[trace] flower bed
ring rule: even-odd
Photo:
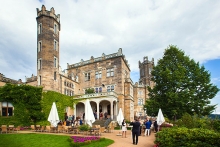
[[[72,147],[77,147],[88,144],[94,141],[98,141],[102,138],[95,136],[84,136],[86,137],[80,136],[71,136],[70,138],[72,143]]]

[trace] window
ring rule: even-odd
[[[149,74],[151,74],[152,70],[152,68],[149,68]]]
[[[54,24],[54,33],[57,34],[57,24]]]
[[[42,59],[40,59],[42,58],[38,59],[38,69],[39,71],[42,67]]]
[[[85,73],[85,81],[90,81],[90,73]]]
[[[101,77],[102,75],[101,71],[96,71],[95,74],[96,79],[102,78]]]
[[[40,24],[42,23],[38,24],[38,34],[41,34],[42,32],[42,24]]]
[[[38,79],[38,85],[41,85],[41,76],[39,76]]]
[[[107,69],[107,77],[114,76],[114,69],[112,67],[111,69]]]
[[[109,85],[111,86],[107,86],[107,92],[114,91],[114,85]]]
[[[95,93],[102,93],[102,87],[96,87],[95,89]]]
[[[57,61],[56,57],[54,57],[54,67],[56,67],[56,63]]]
[[[102,87],[99,87],[99,93],[103,92],[102,91]]]
[[[54,80],[56,80],[56,72],[54,72]]]
[[[111,91],[114,91],[114,85],[111,86]]]
[[[58,43],[55,39],[54,42],[54,50],[58,50]]]
[[[139,106],[143,105],[143,99],[141,98],[138,99],[138,104]]]
[[[42,42],[40,40],[38,43],[38,52],[42,51]]]
[[[142,95],[142,91],[138,91],[138,94],[141,95]]]
[[[7,102],[2,102],[2,116],[12,116],[13,114],[13,105],[11,103]]]

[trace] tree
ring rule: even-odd
[[[89,88],[85,90],[85,94],[88,94],[95,93],[94,88]]]
[[[165,116],[171,119],[174,118],[174,119],[179,118],[185,113],[193,115],[195,113],[200,116],[209,115],[214,110],[216,105],[210,105],[210,100],[218,93],[219,89],[214,85],[210,81],[210,73],[205,70],[204,66],[200,66],[198,62],[197,63],[192,59],[185,55],[183,51],[172,45],[165,49],[163,58],[159,60],[157,65],[153,68],[152,75],[152,81],[156,83],[154,87],[148,87],[149,93],[149,100],[146,101],[146,107],[149,114],[157,114],[159,108],[161,108]]]

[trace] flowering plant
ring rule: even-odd
[[[77,147],[87,144],[91,143],[92,141],[96,141],[100,140],[100,137],[94,136],[88,136],[84,137],[80,136],[71,136],[70,138],[72,141],[72,147]]]

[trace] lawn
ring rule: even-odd
[[[58,135],[42,134],[37,134],[31,133],[29,134],[0,134],[0,147],[50,147],[48,146],[57,147],[70,147],[70,141],[67,140],[71,137],[69,136]],[[103,142],[95,142],[88,146],[94,147],[92,146],[96,147],[100,146],[105,147],[113,143],[115,141],[108,139],[107,139]]]

